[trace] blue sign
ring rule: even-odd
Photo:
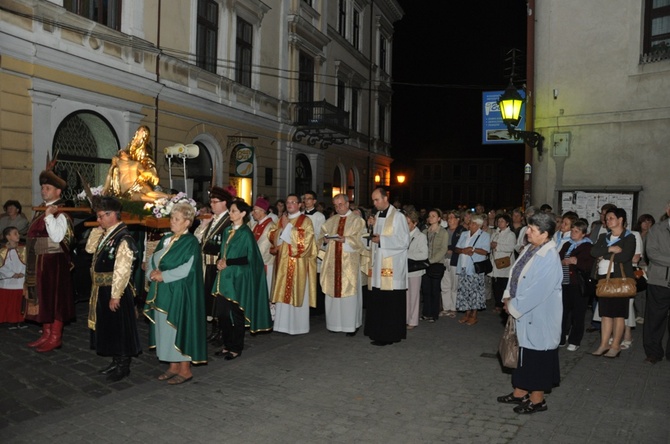
[[[506,126],[503,122],[498,103],[497,102],[504,91],[491,91],[482,93],[482,144],[500,144],[523,143],[523,140],[514,140],[509,134]],[[522,106],[520,116],[520,121],[516,128],[521,131],[525,130],[525,101]],[[525,91],[519,90],[520,97],[525,98]]]

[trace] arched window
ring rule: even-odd
[[[188,179],[194,181],[189,186],[189,190],[192,190],[192,198],[198,202],[208,202],[208,196],[207,192],[212,185],[212,159],[209,151],[202,142],[198,141],[194,143],[199,146],[199,153],[198,157],[186,160],[187,171]]]
[[[312,174],[311,167],[309,160],[304,154],[299,154],[296,156],[295,167],[295,188],[294,193],[300,196],[311,189]]]
[[[103,185],[110,166],[111,159],[119,150],[119,141],[109,122],[99,114],[88,111],[81,111],[69,115],[61,123],[57,129],[54,138],[52,155],[58,154],[58,162],[56,166],[56,173],[68,182],[68,186],[61,197],[68,200],[75,200],[76,194],[82,191],[83,187],[77,173],[81,174],[91,187]]]

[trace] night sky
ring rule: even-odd
[[[404,167],[411,163],[411,159],[419,153],[424,157],[498,157],[503,150],[523,168],[523,145],[486,146],[481,144],[481,92],[487,90],[504,89],[509,81],[505,71],[505,53],[512,48],[526,50],[526,0],[473,0],[458,2],[443,0],[398,0],[405,13],[404,19],[394,24],[393,49],[392,155],[395,160],[392,168]],[[522,72],[526,64],[522,61]]]

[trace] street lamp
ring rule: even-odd
[[[398,174],[397,176],[397,180],[398,184],[403,184],[405,182],[406,178],[407,177],[403,174]]]
[[[520,119],[520,114],[522,106],[525,101],[518,92],[510,80],[510,84],[500,97],[498,103],[502,118],[507,127],[509,135],[516,140],[522,139],[527,145],[538,150],[539,156],[542,156],[543,136],[537,132],[531,131],[520,131],[515,128],[519,123]]]

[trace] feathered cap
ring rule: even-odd
[[[40,173],[39,179],[40,185],[48,184],[53,186],[56,188],[63,190],[67,187],[67,182],[56,174],[53,170],[57,162],[57,152],[54,156],[53,160],[51,160],[49,154],[47,154],[46,169]]]

